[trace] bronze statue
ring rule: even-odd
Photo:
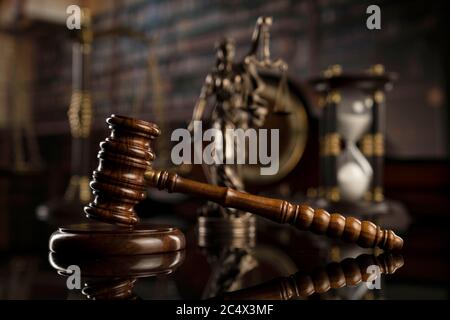
[[[211,127],[217,129],[222,133],[220,138],[225,142],[221,145],[216,145],[216,154],[220,154],[225,159],[240,154],[239,145],[234,144],[234,137],[230,137],[226,129],[238,129],[258,128],[263,126],[269,110],[270,102],[264,94],[265,85],[259,73],[260,68],[267,71],[274,69],[282,74],[277,95],[288,85],[286,76],[287,64],[281,60],[272,61],[270,57],[269,38],[269,29],[273,20],[269,17],[259,17],[253,34],[251,49],[241,62],[234,64],[235,48],[233,41],[227,37],[217,47],[217,62],[215,67],[206,78],[197,103],[194,109],[192,119],[188,127],[191,133],[194,129],[194,122],[202,119],[208,99],[213,96],[215,97],[215,105],[211,115]],[[241,172],[241,166],[234,164],[227,164],[223,162],[204,168],[209,183],[232,188],[244,192],[244,185]],[[205,214],[214,215],[218,214],[224,216],[231,214],[239,217],[243,213],[232,209],[225,209],[213,204],[208,204],[204,211]],[[277,106],[277,102],[275,97],[274,112],[287,112]],[[263,42],[262,54],[258,55],[261,37]],[[227,146],[232,148],[235,150],[227,150]]]

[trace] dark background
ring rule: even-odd
[[[448,239],[447,230],[450,207],[449,130],[448,94],[449,90],[448,12],[444,1],[358,1],[354,0],[326,1],[301,0],[269,1],[162,1],[158,0],[98,1],[91,0],[78,3],[92,9],[94,30],[116,26],[127,26],[157,37],[157,42],[148,47],[128,39],[101,39],[94,42],[92,60],[92,94],[94,110],[93,132],[91,140],[91,168],[95,166],[98,143],[106,134],[105,118],[112,113],[125,114],[152,121],[159,116],[152,104],[154,85],[145,83],[147,58],[150,49],[157,59],[165,101],[164,111],[166,128],[184,127],[188,122],[205,76],[214,64],[214,44],[226,35],[235,38],[238,58],[248,50],[251,35],[257,16],[273,15],[274,23],[271,30],[272,57],[281,57],[289,63],[289,78],[303,87],[308,79],[333,64],[341,64],[345,71],[361,71],[376,63],[384,64],[386,70],[398,73],[399,79],[387,96],[387,115],[385,184],[386,196],[403,202],[417,228],[410,229],[407,251],[416,254],[416,267],[410,277],[440,281],[447,278],[446,258]],[[71,91],[72,44],[65,25],[65,7],[75,1],[23,1],[1,0],[0,5],[0,177],[0,251],[8,255],[31,253],[46,248],[49,228],[36,218],[36,207],[53,199],[62,198],[70,176],[70,134],[67,115]],[[13,156],[15,144],[12,133],[15,123],[25,123],[35,135],[43,167],[33,172],[19,173],[14,170]],[[305,165],[305,159],[285,180],[295,192],[305,192],[308,186],[294,185],[293,181],[317,175],[317,171]],[[377,3],[381,8],[382,30],[366,29],[366,7]],[[27,112],[13,114],[11,99],[28,95]],[[20,19],[29,25],[17,34],[8,31]],[[21,54],[7,54],[15,42]],[[275,189],[259,190],[277,195]],[[11,84],[16,78],[18,85],[12,88]],[[314,109],[313,98],[308,106]]]

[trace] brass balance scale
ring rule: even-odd
[[[163,88],[159,72],[157,56],[153,52],[153,46],[157,39],[139,31],[124,27],[117,27],[93,31],[90,10],[84,7],[82,11],[82,29],[72,31],[73,44],[72,79],[72,91],[69,108],[67,113],[70,127],[71,141],[71,176],[66,190],[62,199],[55,199],[37,208],[37,217],[54,225],[58,225],[70,222],[78,222],[82,220],[81,212],[84,205],[91,200],[91,191],[89,185],[91,176],[90,157],[89,153],[94,109],[92,102],[90,79],[91,73],[91,60],[93,41],[98,39],[111,37],[116,38],[120,37],[133,40],[144,45],[148,51],[146,75],[142,85],[136,89],[136,93],[132,106],[131,114],[137,116],[141,113],[148,87],[152,86],[153,97],[152,104],[155,111],[161,119],[165,119]],[[169,152],[162,141],[160,145],[162,158]],[[166,122],[161,121],[163,129]]]

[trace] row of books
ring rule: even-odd
[[[124,38],[102,38],[94,42],[92,54],[92,93],[96,125],[102,126],[104,117],[112,112],[131,113],[138,97],[144,96],[141,112],[147,116],[154,116],[153,93],[153,83],[146,81],[149,55],[156,57],[166,100],[165,111],[170,122],[188,121],[204,79],[215,63],[214,45],[224,37],[229,36],[235,39],[237,59],[241,58],[249,48],[251,36],[257,17],[261,15],[273,16],[274,21],[271,31],[272,58],[282,58],[289,63],[289,77],[302,82],[333,64],[341,64],[346,71],[361,71],[376,63],[383,63],[387,70],[399,72],[402,78],[397,85],[399,95],[410,85],[420,86],[419,90],[397,98],[395,89],[389,96],[394,101],[403,101],[402,105],[388,110],[388,117],[397,118],[407,108],[422,108],[423,93],[430,84],[441,82],[440,75],[423,68],[435,56],[426,49],[427,39],[436,29],[436,18],[433,11],[421,12],[419,1],[411,1],[410,8],[414,14],[404,14],[404,7],[400,4],[387,2],[382,5],[382,30],[368,30],[366,26],[366,4],[356,0],[332,1],[308,1],[292,0],[270,1],[190,1],[130,0],[94,16],[93,22],[95,30],[121,26],[126,26],[143,32],[156,38],[155,42],[149,46]],[[53,38],[43,40],[39,62],[41,70],[36,104],[39,111],[37,119],[43,128],[54,122],[66,122],[66,111],[70,98],[70,86],[71,65],[70,42],[49,45]],[[401,141],[402,137],[393,127],[387,127],[394,141]]]

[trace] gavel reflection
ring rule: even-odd
[[[185,256],[185,250],[179,251],[159,254],[121,255],[106,256],[78,255],[71,255],[67,253],[57,253],[51,252],[49,255],[49,261],[52,267],[60,274],[66,276],[72,275],[71,267],[75,265],[79,267],[83,278],[84,286],[81,292],[90,300],[132,300],[140,298],[132,291],[137,279],[171,274],[183,263]]]
[[[163,190],[194,195],[223,206],[253,213],[276,222],[290,224],[301,230],[307,230],[333,238],[339,238],[347,242],[356,243],[362,247],[377,247],[387,250],[400,250],[404,241],[391,230],[384,230],[370,221],[361,221],[352,217],[345,217],[336,213],[330,214],[322,209],[315,209],[303,204],[295,205],[283,200],[269,198],[236,191],[230,188],[212,185],[182,178],[175,174],[154,169],[150,166],[155,157],[151,144],[154,139],[159,136],[160,131],[156,124],[121,116],[113,115],[106,120],[111,130],[111,135],[100,144],[101,149],[98,155],[99,161],[98,167],[93,173],[93,180],[90,185],[96,198],[84,209],[87,217],[121,225],[133,226],[139,221],[133,207],[145,197],[145,189],[147,185]]]
[[[256,286],[232,292],[225,293],[213,299],[236,300],[289,300],[297,298],[304,298],[310,296],[315,293],[321,294],[325,293],[331,289],[336,289],[351,286],[355,286],[362,282],[372,282],[383,274],[392,274],[404,264],[402,256],[389,253],[385,253],[378,256],[363,254],[355,258],[347,258],[339,263],[335,262],[329,264],[324,268],[319,268],[311,273],[305,273],[299,272],[288,277],[278,278]],[[367,269],[371,266],[375,266],[374,271]],[[374,272],[377,268],[378,272]]]

